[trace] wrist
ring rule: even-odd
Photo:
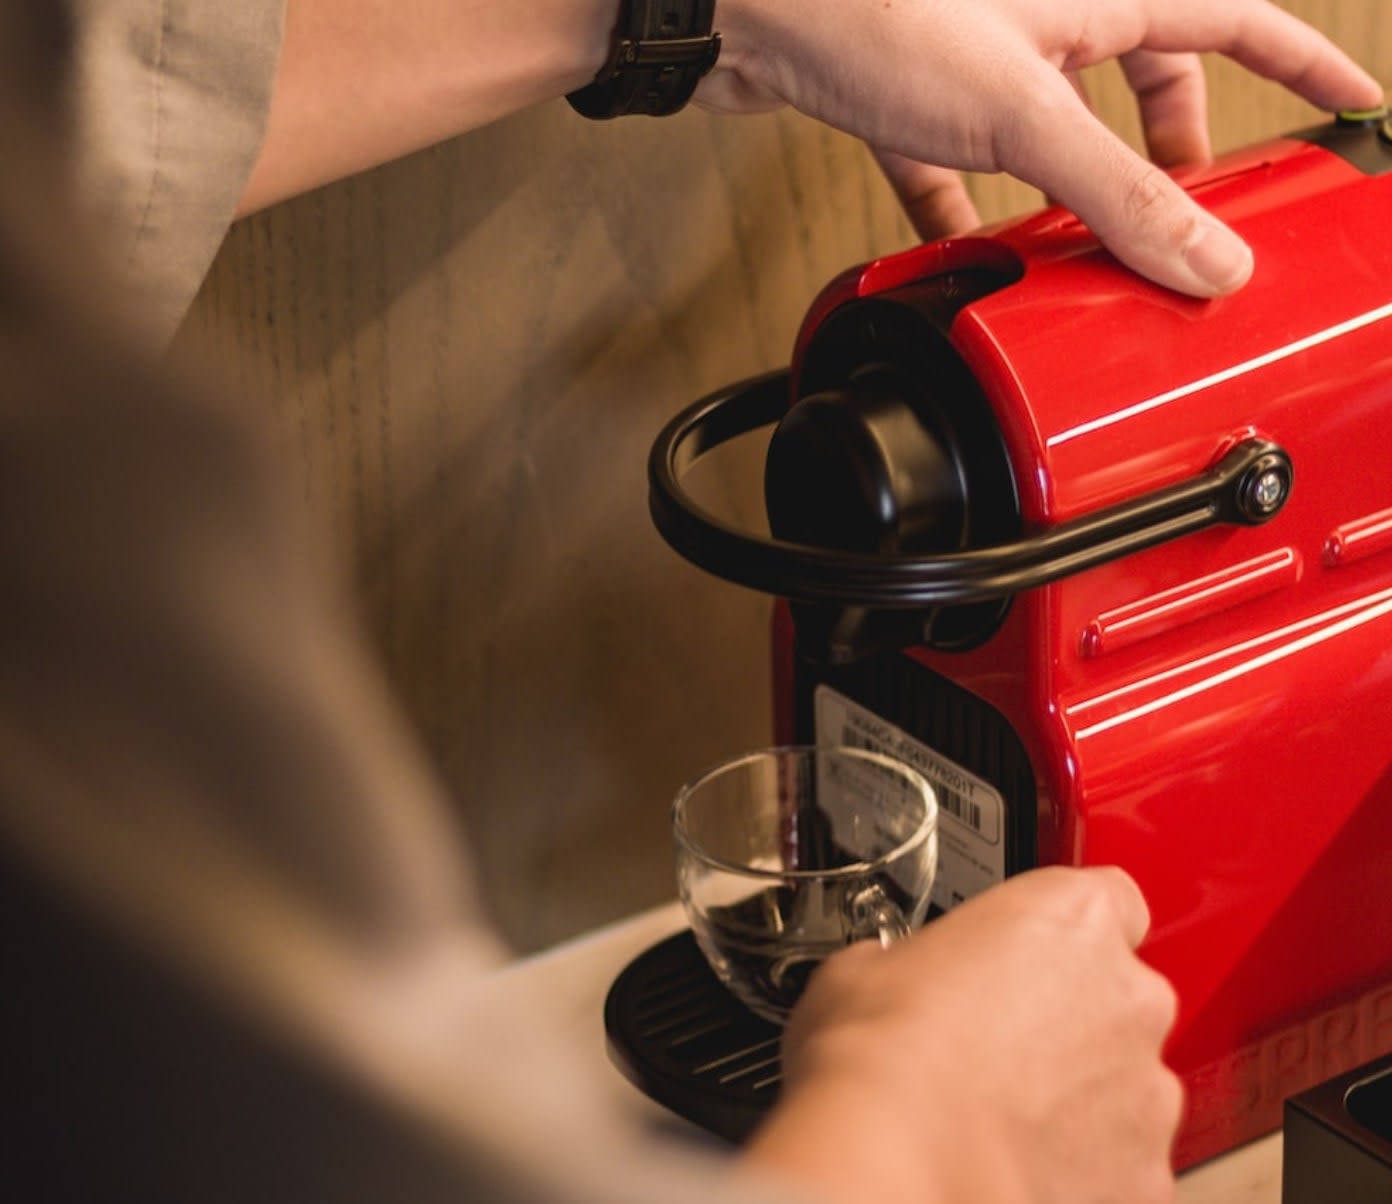
[[[723,113],[750,113],[771,110],[794,100],[798,81],[787,54],[790,46],[795,45],[799,22],[805,22],[808,5],[802,0],[792,6],[783,0],[717,0],[715,24],[723,39],[719,61],[701,83],[694,100],[704,108]]]
[[[763,12],[760,0],[716,0],[715,27],[722,35],[721,58],[715,70],[722,73],[743,74],[768,42],[765,33],[769,24]]]

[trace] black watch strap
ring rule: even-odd
[[[567,95],[572,108],[589,119],[604,119],[633,114],[665,116],[684,108],[702,77],[712,68],[720,51],[720,34],[712,32],[715,0],[622,0],[611,56],[591,84]]]

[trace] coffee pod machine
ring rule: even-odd
[[[843,743],[891,752],[929,776],[940,802],[939,912],[1035,865],[1120,864],[1138,880],[1154,918],[1141,954],[1176,986],[1181,1010],[1166,1056],[1188,1089],[1175,1164],[1187,1166],[1281,1125],[1284,1100],[1392,1050],[1392,126],[1382,114],[1355,114],[1226,156],[1178,178],[1199,203],[1236,229],[1255,250],[1255,276],[1237,295],[1200,302],[1150,284],[1120,266],[1070,213],[1058,208],[870,263],[836,278],[811,305],[788,371],[741,384],[688,408],[663,430],[650,457],[651,511],[662,536],[688,560],[730,581],[773,595],[776,725],[782,741]],[[738,1137],[776,1093],[777,1035],[711,1003],[703,1013],[677,987],[701,973],[669,947],[631,965],[611,991],[607,1019],[615,1058],[646,1090],[717,1131]],[[738,435],[771,426],[764,481],[770,535],[739,529],[700,507],[682,484],[689,467]]]

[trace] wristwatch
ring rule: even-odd
[[[634,114],[665,116],[684,108],[702,77],[712,68],[720,52],[720,34],[712,32],[715,0],[622,0],[611,55],[592,83],[566,96],[572,107],[583,116],[599,120]]]

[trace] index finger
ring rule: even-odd
[[[1152,280],[1192,296],[1209,297],[1230,292],[1245,282],[1252,270],[1251,251],[1232,233],[1210,216],[1168,176],[1138,155],[1093,116],[1058,74],[1044,69],[1032,86],[1035,104],[998,132],[999,165],[1071,209],[1122,262]]]
[[[1328,110],[1378,107],[1383,101],[1383,87],[1323,34],[1267,0],[1152,0],[1148,14],[1148,27],[1139,44],[1147,49],[1162,51],[1211,51],[1221,53],[1261,76],[1278,82],[1318,107]],[[1123,53],[1133,47],[1111,47],[1110,54]]]

